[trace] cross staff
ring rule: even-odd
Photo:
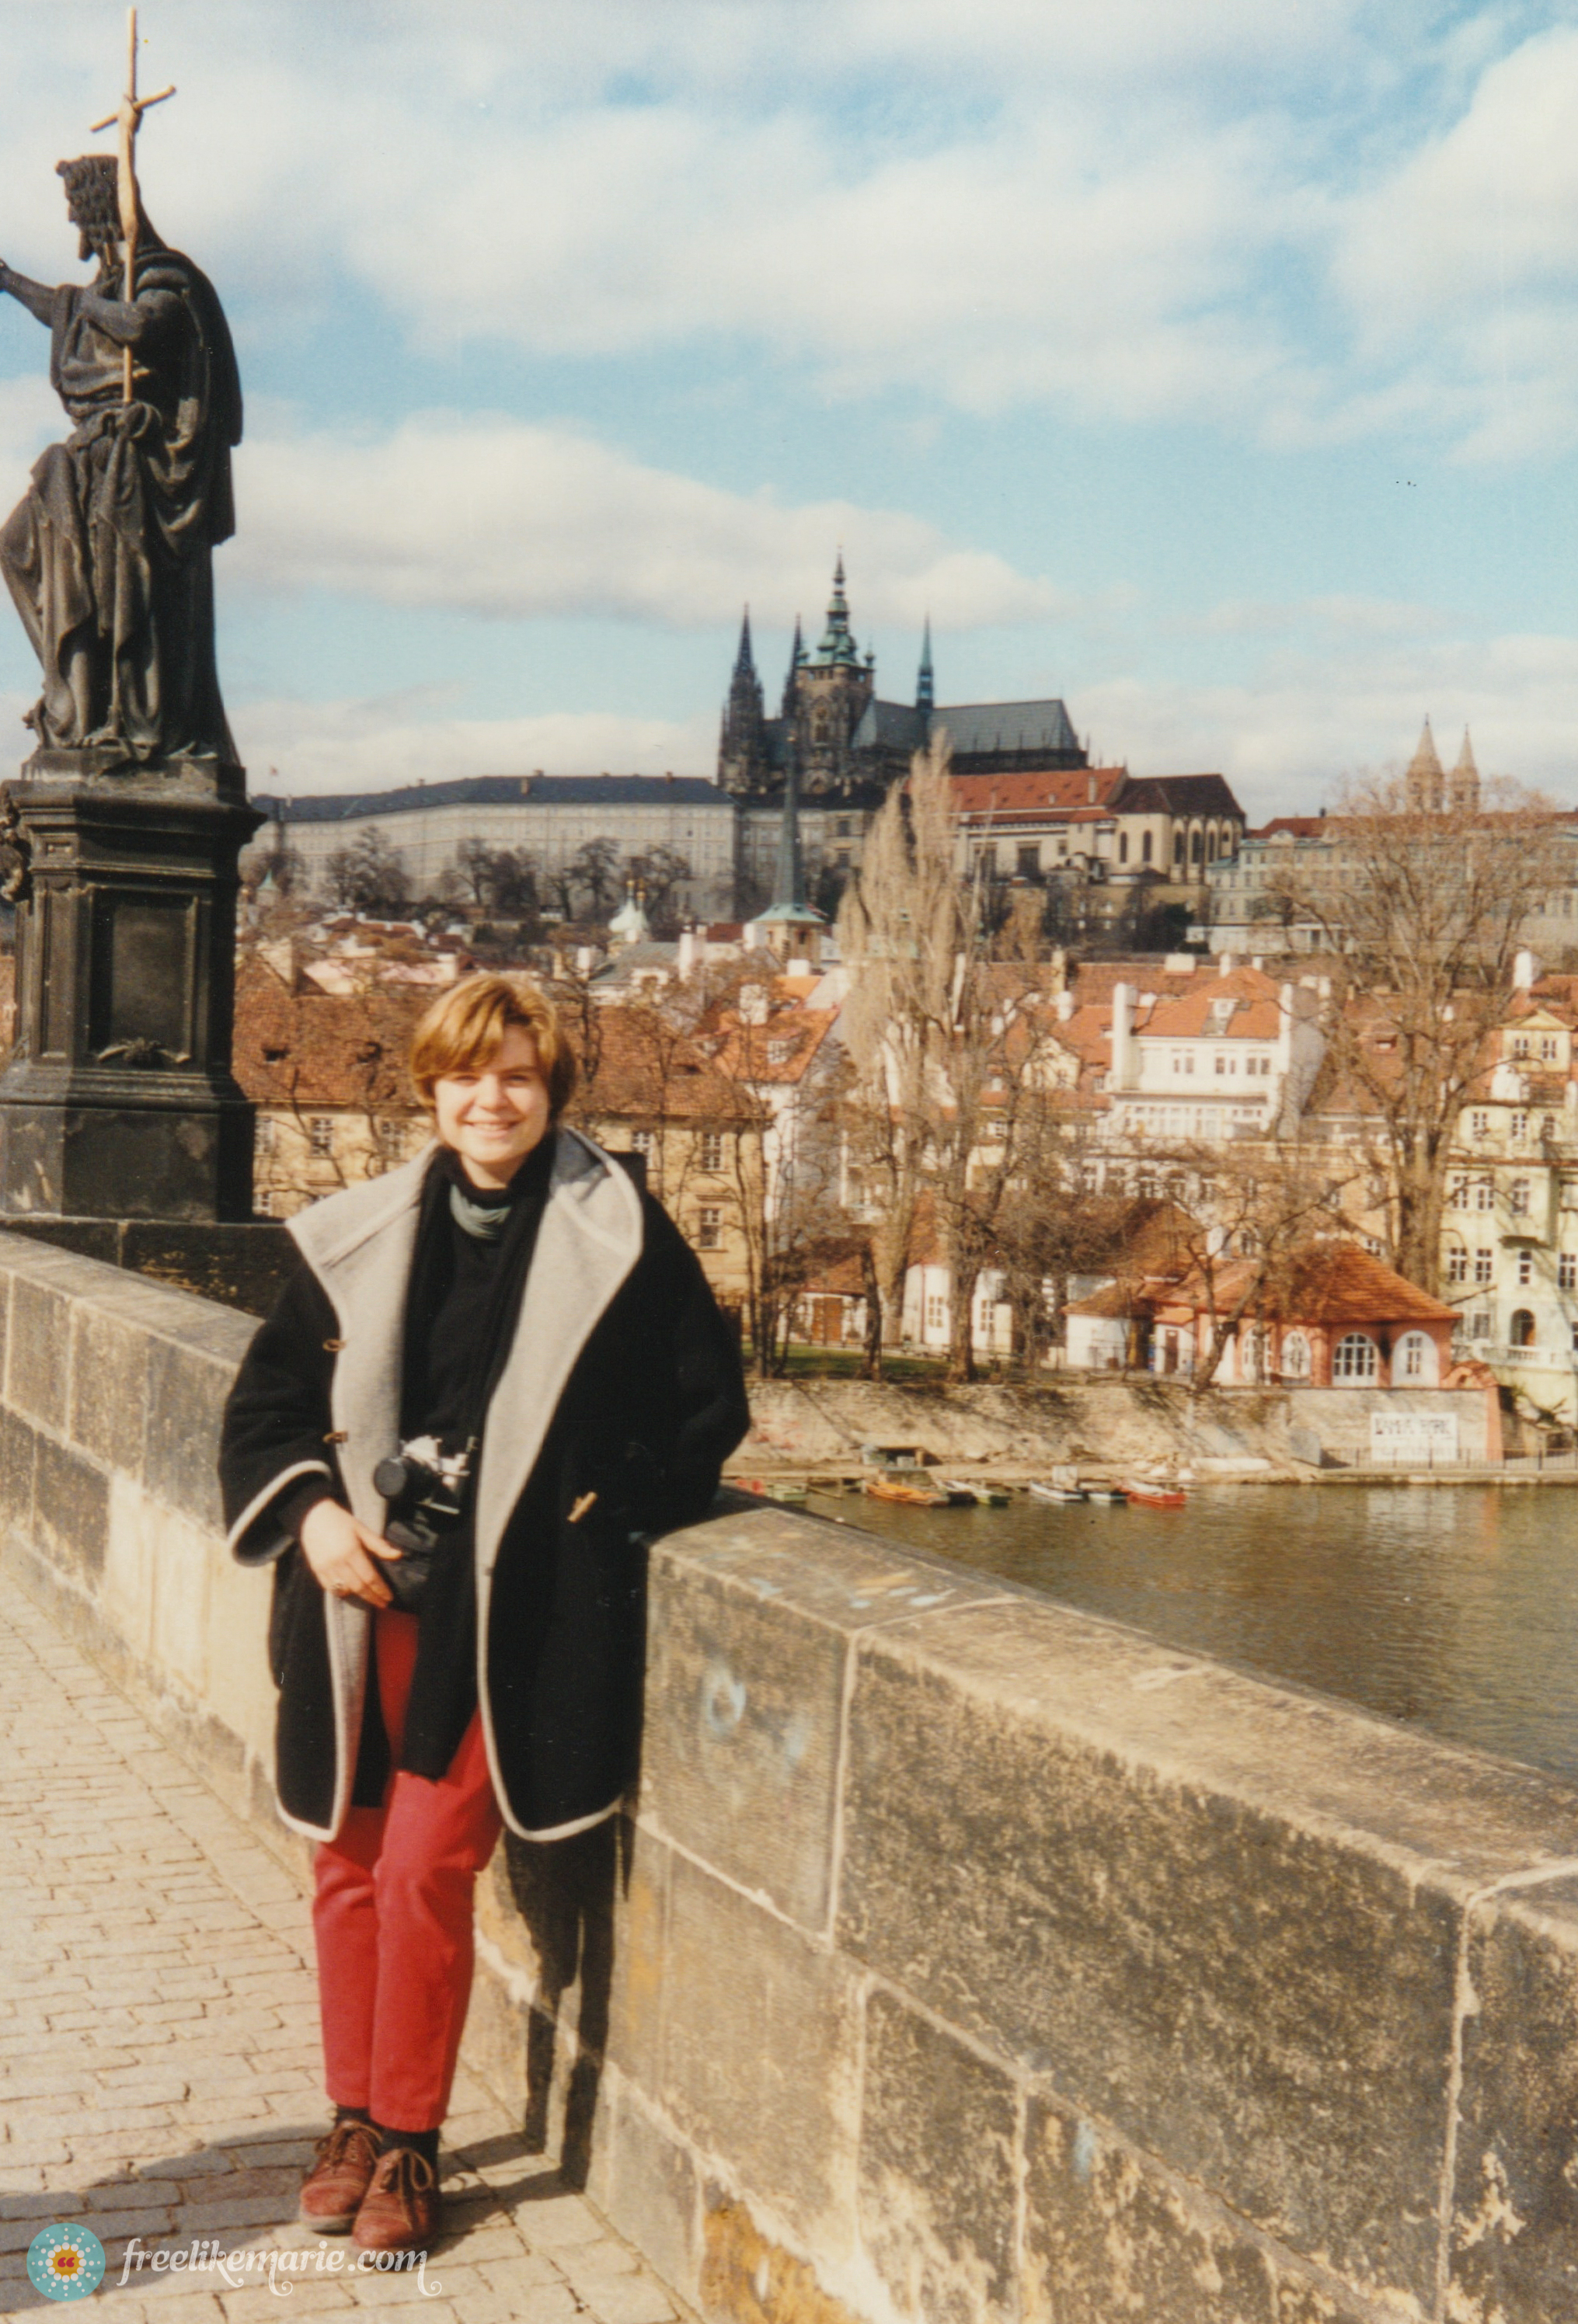
[[[118,124],[117,198],[125,254],[124,298],[128,306],[134,301],[139,200],[135,168],[135,141],[143,111],[177,93],[173,86],[141,100],[137,95],[137,11],[134,5],[128,10],[127,86],[115,112],[92,125],[94,134]],[[134,400],[134,350],[129,344],[124,352],[124,401],[128,404]]]

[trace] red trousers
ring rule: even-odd
[[[408,2132],[436,2128],[445,2117],[469,1999],[474,1961],[473,1906],[475,1877],[488,1863],[502,1826],[486,1761],[479,1715],[475,1713],[446,1775],[436,1782],[395,1768],[379,1809],[351,1808],[338,1838],[317,1848],[314,1917],[328,2095],[336,2106],[365,2107],[380,2126]],[[392,1757],[398,1763],[420,1628],[415,1616],[387,1609],[375,1614],[373,1643],[381,1708]]]

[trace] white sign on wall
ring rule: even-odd
[[[1424,1464],[1456,1460],[1459,1456],[1459,1425],[1456,1414],[1411,1411],[1371,1412],[1370,1418],[1371,1460],[1378,1462]]]

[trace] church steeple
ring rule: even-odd
[[[1445,776],[1434,740],[1430,720],[1426,715],[1418,744],[1407,771],[1406,780],[1407,807],[1411,812],[1440,814],[1444,807]]]
[[[789,752],[772,901],[748,927],[760,935],[748,936],[747,942],[763,941],[782,958],[803,955],[816,961],[820,952],[820,933],[826,926],[826,916],[809,903],[805,893],[804,866],[799,825],[798,752],[792,745]]]
[[[860,659],[857,646],[850,629],[848,606],[845,593],[843,558],[840,550],[836,561],[832,593],[827,610],[826,629],[817,649],[814,667],[858,669]]]
[[[1481,780],[1471,742],[1469,729],[1465,725],[1461,751],[1449,781],[1448,804],[1451,812],[1472,816],[1479,813],[1481,803]]]
[[[929,717],[935,707],[934,678],[930,626],[928,614],[925,621],[921,658],[918,676],[916,700],[916,709]]]
[[[748,605],[743,612],[738,648],[723,717],[719,754],[718,780],[726,789],[744,793],[759,787],[765,764],[764,713],[762,689],[754,665]]]
[[[781,715],[786,719],[791,718],[795,709],[798,678],[806,659],[800,618],[797,613],[791,652],[783,690]]]

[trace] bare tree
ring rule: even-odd
[[[326,863],[326,876],[332,899],[343,908],[386,917],[398,917],[409,900],[411,884],[401,853],[374,825],[365,826],[352,844],[332,852]]]
[[[1573,843],[1550,803],[1509,784],[1493,786],[1484,812],[1445,816],[1411,804],[1405,778],[1381,778],[1351,785],[1329,826],[1330,847],[1283,873],[1269,890],[1277,916],[1314,925],[1330,947],[1330,998],[1325,1024],[1329,1062],[1374,1126],[1388,1176],[1387,1256],[1401,1274],[1431,1292],[1437,1290],[1446,1172],[1459,1115],[1507,1007],[1523,923],[1546,893],[1573,880]]]
[[[973,1374],[972,1314],[976,1285],[992,1249],[994,1221],[1020,1170],[1023,1139],[1051,1088],[1052,1037],[1041,1009],[1041,973],[1028,945],[1009,959],[993,959],[992,901],[984,874],[959,875],[956,820],[946,736],[914,761],[909,784],[892,792],[873,825],[839,917],[840,946],[853,975],[843,1023],[855,1082],[847,1114],[851,1150],[872,1216],[869,1231],[886,1344],[900,1337],[904,1285],[924,1193],[935,1209],[952,1284],[950,1377],[967,1379]]]
[[[617,842],[608,837],[595,837],[584,842],[571,859],[568,870],[569,892],[584,891],[588,899],[594,918],[602,919],[615,891],[615,868],[620,858]]]
[[[644,896],[648,918],[655,933],[665,934],[676,924],[677,915],[674,904],[675,892],[690,881],[693,875],[689,857],[665,845],[658,845],[627,858],[624,868],[626,878],[638,883]]]

